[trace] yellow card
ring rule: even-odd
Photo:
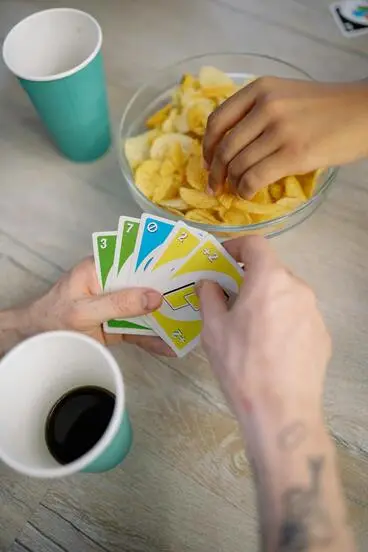
[[[208,234],[189,228],[184,222],[178,222],[166,241],[158,258],[154,260],[151,267],[147,270],[147,284],[160,290],[163,291],[167,288],[168,279],[171,273],[180,266],[180,261],[183,261],[200,243],[203,237]]]
[[[199,300],[196,291],[196,285],[199,281],[204,279],[216,281],[224,290],[226,295],[229,299],[237,295],[243,280],[244,274],[235,261],[217,241],[214,237],[207,235],[202,239],[198,245],[176,270],[170,273],[169,280],[166,284],[166,289],[161,289],[164,298],[163,303],[159,310],[151,314],[147,317],[154,330],[171,346],[178,356],[183,356],[195,347],[199,341],[202,325]]]

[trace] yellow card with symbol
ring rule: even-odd
[[[198,343],[202,327],[199,299],[196,293],[196,284],[202,280],[211,280],[217,282],[222,288],[226,297],[230,300],[237,295],[245,275],[236,262],[218,242],[213,236],[207,235],[202,239],[198,245],[176,270],[170,273],[168,281],[161,283],[160,289],[163,294],[163,302],[159,310],[154,312],[147,317],[154,330],[171,346],[178,356],[183,356],[195,347]]]
[[[181,262],[199,245],[201,241],[208,234],[191,228],[182,222],[178,222],[163,246],[158,257],[153,262],[146,274],[147,284],[163,291],[170,275],[174,271],[179,267]]]

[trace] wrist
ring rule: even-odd
[[[262,458],[262,462],[272,468],[273,464],[283,463],[290,453],[297,451],[301,453],[326,447],[330,442],[330,438],[324,422],[322,407],[313,408],[305,404],[300,408],[279,405],[276,409],[274,404],[260,403],[254,402],[250,410],[244,415],[238,416],[244,440],[246,441],[248,452],[253,459]]]
[[[22,340],[36,333],[36,329],[32,327],[31,307],[27,305],[27,307],[9,310],[0,312],[0,356],[4,354]]]

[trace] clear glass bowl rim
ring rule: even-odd
[[[207,59],[215,56],[230,57],[237,57],[250,56],[262,59],[265,59],[288,66],[292,69],[304,75],[309,80],[316,80],[305,71],[287,61],[265,54],[250,52],[230,52],[210,52],[189,57],[182,59],[163,68],[156,70],[155,76],[143,83],[135,92],[126,106],[122,116],[118,131],[116,142],[119,164],[123,175],[129,185],[143,202],[149,204],[155,212],[164,218],[170,215],[170,219],[177,220],[186,220],[184,216],[180,217],[161,207],[153,202],[144,195],[135,184],[129,164],[122,147],[122,132],[127,116],[137,97],[152,83],[157,81],[161,75],[181,65],[202,59]],[[205,226],[208,232],[217,232],[240,233],[246,231],[250,233],[276,225],[281,224],[289,219],[302,213],[310,208],[326,192],[337,176],[338,167],[329,167],[327,177],[318,191],[312,198],[302,204],[294,210],[276,218],[271,219],[264,222],[245,225],[234,225],[214,224],[195,222],[193,224],[198,227]],[[188,220],[189,225],[193,222]]]

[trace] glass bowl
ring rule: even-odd
[[[183,75],[188,73],[197,74],[202,66],[210,65],[220,69],[228,74],[237,83],[243,83],[246,77],[252,75],[260,76],[267,75],[298,79],[311,79],[310,75],[286,62],[266,55],[239,53],[227,53],[225,54],[208,54],[191,57],[166,68],[157,71],[134,95],[127,106],[121,120],[118,137],[118,157],[123,176],[134,199],[143,211],[175,221],[182,219],[189,225],[206,231],[215,235],[220,239],[226,239],[246,234],[261,234],[269,237],[273,237],[294,227],[309,217],[323,201],[327,191],[335,179],[337,172],[336,168],[326,169],[321,175],[316,188],[314,196],[294,210],[284,215],[265,222],[239,226],[220,224],[197,223],[178,216],[157,205],[147,198],[135,185],[134,177],[124,152],[124,142],[129,137],[134,136],[147,130],[145,126],[145,120],[153,113],[170,101],[172,91],[180,82]]]

